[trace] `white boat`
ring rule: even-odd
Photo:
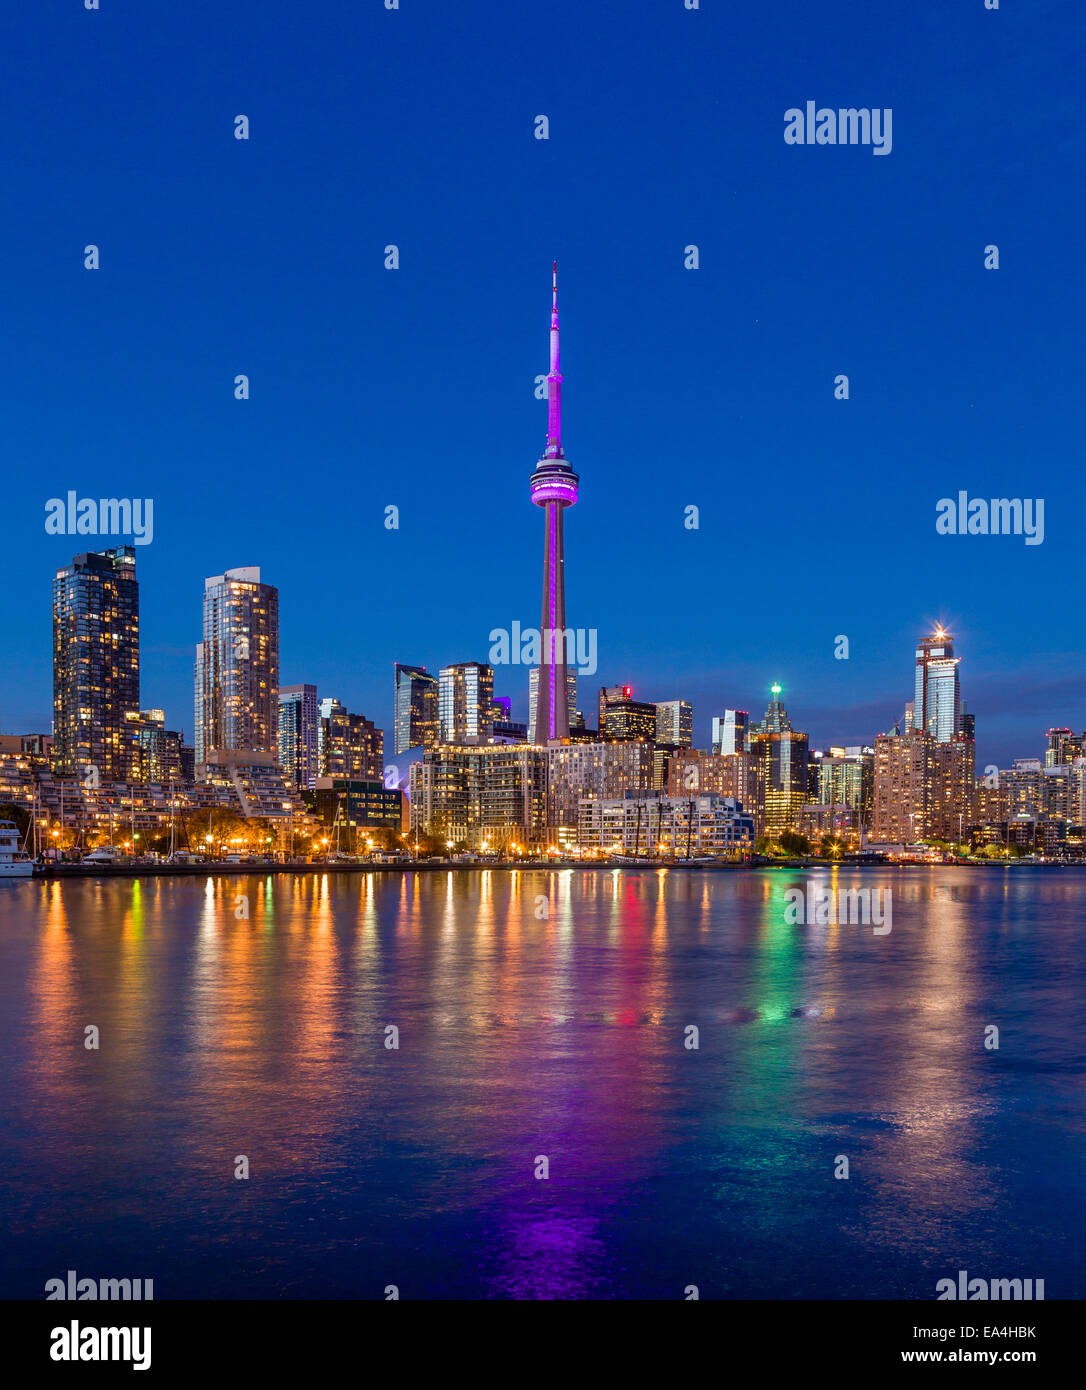
[[[92,851],[83,858],[82,863],[94,865],[94,864],[109,865],[121,863],[126,857],[121,850],[110,846],[102,846]]]
[[[19,833],[14,823],[10,821],[0,821],[0,879],[13,878],[30,878],[33,872],[33,862],[27,854],[19,850]]]

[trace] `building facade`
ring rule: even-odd
[[[53,586],[53,690],[54,702],[53,765],[59,775],[88,776],[102,781],[133,781],[139,779],[139,757],[128,717],[140,714],[139,594],[133,547],[119,547],[105,552],[76,555],[69,565],[57,571]]]
[[[693,722],[692,707],[690,703],[682,700],[655,702],[656,720],[655,738],[658,743],[671,747],[687,749],[691,747],[693,742]]]
[[[278,698],[278,729],[277,740],[279,764],[292,785],[300,790],[311,789],[315,784],[318,773],[319,722],[317,687],[312,684],[295,684],[280,687]]]
[[[454,746],[472,746],[486,743],[490,737],[493,721],[493,669],[488,665],[476,662],[450,664],[441,669],[439,677],[439,743]]]
[[[277,589],[260,581],[260,567],[243,567],[205,579],[203,606],[203,640],[197,645],[195,672],[195,761],[199,765],[213,761],[216,752],[249,751],[278,755],[278,731],[279,645]]]
[[[383,778],[383,731],[363,715],[350,713],[338,699],[331,697],[320,700],[318,707],[318,740],[317,761],[319,778],[326,778],[381,782]]]
[[[424,668],[396,663],[394,691],[394,746],[397,755],[418,747],[431,750],[438,742],[439,716],[438,679]]]

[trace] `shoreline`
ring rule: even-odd
[[[446,872],[610,871],[633,872],[684,871],[709,874],[757,871],[862,870],[927,870],[953,868],[1007,870],[1013,868],[1046,869],[1086,868],[1086,861],[982,861],[944,864],[919,861],[825,861],[813,858],[770,862],[703,864],[651,859],[640,863],[587,862],[570,860],[479,863],[415,862],[392,864],[297,863],[156,865],[152,864],[85,865],[74,863],[37,865],[29,878],[0,879],[13,882],[96,878],[195,877],[401,873],[420,872]]]

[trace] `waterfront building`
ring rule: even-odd
[[[101,781],[135,780],[139,775],[138,750],[132,738],[127,716],[140,713],[139,595],[134,548],[125,546],[101,552],[76,555],[70,564],[57,571],[53,585],[53,766],[58,775],[92,776]]]
[[[338,699],[329,697],[321,700],[318,706],[317,768],[319,778],[341,778],[364,781],[383,781],[383,731],[376,728],[373,722],[362,715],[350,713]]]
[[[742,751],[732,754],[709,753],[686,748],[673,756],[669,768],[668,789],[671,796],[695,793],[710,793],[736,799],[755,817],[759,834],[762,830],[761,814],[758,808],[758,782],[756,758],[752,753]]]
[[[195,764],[211,763],[218,752],[248,751],[278,755],[278,703],[279,669],[278,590],[261,581],[259,567],[242,567],[205,579],[203,606],[203,640],[197,644],[195,670]]]
[[[629,792],[647,792],[653,788],[655,747],[649,742],[606,742],[595,739],[588,741],[578,741],[548,749],[546,755],[546,824],[558,843],[569,842],[578,827],[581,801],[586,798],[607,799],[622,798]]]
[[[474,849],[512,849],[514,843],[522,848],[541,842],[545,829],[546,752],[530,745],[487,745],[455,747],[443,746],[423,754],[422,760],[410,766],[410,827]]]
[[[754,820],[736,799],[709,794],[686,797],[672,797],[653,791],[616,798],[584,798],[579,807],[578,843],[582,854],[684,859],[705,858],[736,859],[750,857],[755,839]]]
[[[319,722],[317,688],[315,684],[294,684],[280,687],[278,698],[278,760],[291,785],[300,790],[312,788],[318,775]]]
[[[491,736],[493,721],[493,669],[488,665],[476,662],[463,662],[442,667],[439,676],[439,743],[461,747],[485,744]]]
[[[932,736],[917,728],[903,733],[878,735],[875,741],[873,820],[871,838],[876,843],[913,844],[930,837],[931,826],[933,769]]]
[[[396,663],[394,694],[394,746],[397,755],[418,747],[432,749],[438,741],[438,715],[439,699],[437,678],[425,668]]]
[[[550,364],[547,379],[548,403],[548,432],[544,451],[530,479],[531,501],[545,510],[545,524],[541,623],[541,673],[536,731],[540,744],[559,742],[569,737],[569,711],[566,681],[568,646],[565,612],[563,516],[565,509],[577,502],[579,478],[564,456],[561,429],[561,385],[557,291],[557,268],[554,264],[550,334]]]
[[[337,838],[332,847],[339,848],[338,833],[341,829],[344,834],[343,848],[354,853],[365,847],[365,832],[377,829],[390,830],[399,835],[403,826],[405,801],[403,790],[386,788],[380,781],[321,777],[316,779],[314,787],[301,793],[303,801],[326,828],[336,828]]]

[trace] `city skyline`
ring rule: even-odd
[[[710,6],[617,30],[608,15],[558,0],[551,53],[528,15],[501,16],[502,72],[482,61],[497,36],[489,13],[466,11],[451,50],[446,26],[373,7],[350,21],[366,54],[407,33],[425,110],[377,63],[361,85],[328,34],[307,35],[314,62],[283,92],[270,76],[291,63],[299,15],[280,24],[244,0],[228,35],[199,13],[176,25],[149,74],[140,23],[88,51],[86,25],[60,23],[36,75],[13,73],[12,109],[32,110],[42,81],[62,102],[48,127],[14,130],[10,285],[6,395],[10,584],[3,602],[8,661],[21,675],[0,697],[3,729],[48,727],[51,652],[41,626],[45,575],[108,538],[48,536],[44,503],[63,496],[154,498],[154,539],[140,549],[144,686],[188,736],[192,645],[200,635],[188,585],[231,565],[257,564],[282,593],[282,679],[332,690],[391,732],[391,663],[484,660],[490,628],[538,622],[538,523],[523,486],[543,428],[540,298],[555,257],[562,273],[566,426],[585,480],[565,569],[571,618],[600,632],[601,678],[630,681],[644,699],[690,699],[701,746],[716,706],[756,706],[778,678],[816,741],[858,741],[900,714],[900,651],[943,620],[966,652],[985,759],[1003,763],[1086,706],[1086,657],[1068,638],[1063,608],[1079,582],[1070,528],[1082,505],[1077,327],[1086,306],[1077,264],[1077,204],[1046,196],[1064,181],[1068,148],[1043,138],[1063,84],[1020,69],[1023,16],[949,11],[937,29],[832,3],[816,12],[793,4],[770,44],[761,17]],[[893,153],[786,145],[781,116],[813,92],[895,108]],[[1045,541],[937,533],[937,503],[964,490],[977,497],[1047,497]],[[223,72],[250,72],[245,89],[221,76],[195,94],[190,80],[211,40],[223,47]],[[918,97],[958,51],[986,56],[946,83],[938,119]],[[759,63],[722,92],[716,79],[720,52],[756,52]],[[314,152],[327,147],[329,110],[343,124],[333,179],[314,178]],[[1031,114],[992,145],[993,113],[1017,106]],[[34,44],[35,14],[13,13],[13,43]],[[453,480],[467,477],[472,495],[455,527]],[[167,322],[170,339],[154,354],[141,348]],[[526,681],[505,689],[526,719]],[[239,110],[252,122],[249,142],[233,139]],[[850,637],[850,661],[833,659],[836,635]],[[100,247],[100,269],[83,269],[86,245]],[[550,115],[550,139],[532,134],[539,112]],[[985,270],[984,247],[995,242],[1001,268]],[[834,399],[837,375],[849,375],[849,399]],[[689,505],[700,507],[699,530],[683,528]],[[399,507],[399,529],[385,530],[385,507]]]
[[[236,567],[204,579],[205,642],[193,644],[197,694],[189,712],[192,720],[179,719],[159,701],[155,701],[155,712],[184,733],[183,742],[194,749],[199,764],[201,708],[210,710],[216,702],[211,689],[216,684],[202,670],[202,654],[209,631],[216,631],[220,625],[231,628],[231,634],[219,637],[217,658],[224,669],[260,664],[249,659],[246,636],[243,658],[230,624],[239,621],[235,617],[224,622],[221,615],[229,612],[230,605],[223,600],[230,587],[242,589],[247,599],[250,591],[259,591],[263,602],[272,605],[270,617],[259,604],[257,610],[261,625],[255,638],[260,653],[266,646],[270,649],[264,658],[277,673],[279,664],[278,619],[279,587],[261,581],[261,566]],[[931,701],[933,712],[923,722],[936,741],[944,741],[966,723],[972,738],[977,711],[964,712],[973,699],[962,694],[959,669],[962,658],[954,655],[955,634],[937,620],[930,631],[922,633],[915,639],[916,656],[913,700],[901,696],[898,713],[887,718],[883,726],[860,731],[858,737],[810,737],[810,750],[869,743],[879,734],[892,732],[897,726],[907,730],[916,704]],[[72,557],[71,562],[58,568],[53,583],[54,607],[53,649],[56,657],[58,595],[66,592],[74,580],[89,570],[91,578],[98,569],[113,571],[115,567],[114,556],[143,558],[141,554],[124,545],[97,552],[82,552]],[[277,675],[272,699],[265,695],[266,705],[256,722],[263,736],[252,738],[226,736],[222,747],[250,747],[260,751],[278,751],[281,716],[279,694],[319,688],[316,682],[279,683]],[[521,722],[530,728],[530,687],[534,686],[534,669],[523,665],[510,667],[518,676],[502,681],[506,666],[494,666],[493,698],[512,705],[514,719],[519,705],[524,710]],[[713,751],[717,746],[717,727],[737,709],[728,690],[711,712],[694,710],[692,747]],[[134,559],[128,558],[120,568],[136,586],[134,652],[136,698],[132,708],[148,705],[147,693],[141,685],[140,602],[138,597],[140,578]],[[393,670],[434,682],[434,727],[440,722],[437,713],[437,683],[441,671],[455,667],[487,667],[487,663],[472,659],[440,664],[432,670],[393,660]],[[640,691],[632,686],[610,686],[585,679],[579,691],[575,666],[569,667],[569,690],[577,690],[578,709],[587,718],[585,700],[591,707],[595,698],[584,693],[599,689],[601,701],[605,690],[624,691],[627,699],[640,700]],[[1009,766],[1017,759],[1033,757],[1051,731],[1066,727],[1056,720],[1035,732],[1034,742],[1026,748],[1016,745],[1006,759],[978,758],[978,764]],[[371,721],[384,734],[389,755],[421,752],[422,744],[398,747],[396,703],[398,697],[393,689],[392,716],[386,724]],[[54,693],[54,713],[48,730],[43,727],[4,728],[3,716],[5,703],[0,703],[0,734],[53,734],[59,695]],[[692,703],[681,694],[647,700],[657,706]],[[767,693],[773,702],[786,688],[774,679],[758,697]],[[238,701],[228,693],[238,682],[224,679],[218,683],[227,691],[223,702]],[[1086,724],[1086,716],[1078,717],[1064,709],[1063,716],[1071,725]],[[660,688],[672,689],[682,678],[664,679]],[[53,673],[54,692],[63,676],[59,667]],[[516,690],[512,696],[497,688],[503,684]],[[808,713],[802,717],[808,729],[812,721]],[[253,717],[250,709],[241,722],[251,721]],[[347,707],[336,695],[335,703]],[[520,683],[525,685],[525,692],[519,692]],[[980,744],[984,746],[982,723]],[[239,684],[247,686],[248,676]],[[207,746],[217,746],[213,739]]]

